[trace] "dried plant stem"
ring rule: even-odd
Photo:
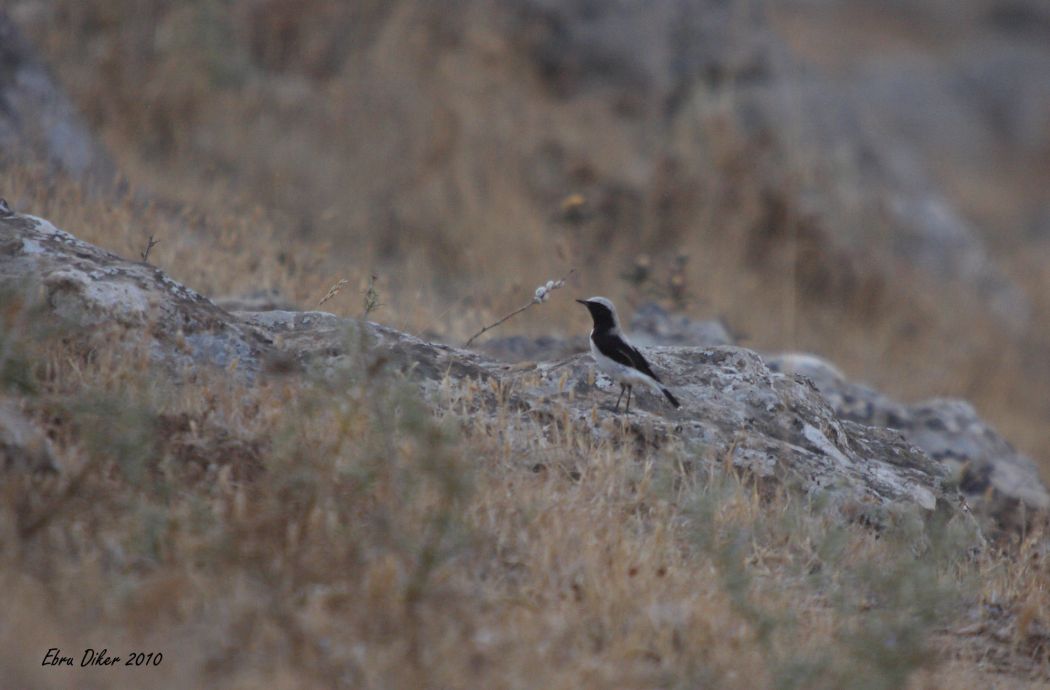
[[[140,254],[143,262],[148,262],[148,258],[152,249],[158,244],[160,243],[160,240],[154,240],[154,235],[150,234],[148,238],[147,244],[144,250]]]
[[[487,331],[500,325],[515,316],[538,304],[538,302],[530,301],[530,302],[503,317],[496,322],[488,326],[484,327],[470,338],[465,344],[465,346],[470,346],[475,339]]]
[[[502,324],[511,318],[527,310],[533,306],[542,303],[542,300],[535,298],[533,300],[521,307],[513,311],[492,324],[484,327],[467,340],[464,347],[469,347],[474,340],[486,332]],[[558,281],[558,288],[574,274],[575,269],[571,269],[563,278]]]
[[[363,319],[368,319],[371,313],[379,309],[382,305],[379,301],[380,296],[378,291],[375,287],[375,283],[377,276],[373,274],[370,278],[368,285],[364,293],[364,297],[363,304],[364,308]]]

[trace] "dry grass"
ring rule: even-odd
[[[278,379],[249,389],[233,385],[220,371],[177,386],[140,359],[108,357],[105,346],[86,352],[30,330],[21,334],[4,327],[5,347],[32,372],[25,405],[53,436],[64,470],[57,478],[7,473],[0,502],[0,571],[8,602],[0,632],[0,662],[6,687],[297,687],[410,688],[595,687],[984,687],[983,681],[944,683],[939,668],[1006,672],[1019,685],[1048,674],[1049,563],[1039,534],[1005,552],[972,557],[957,526],[923,522],[908,512],[883,533],[833,520],[817,505],[723,472],[721,460],[702,449],[674,448],[645,452],[568,433],[553,435],[507,408],[477,415],[471,385],[448,385],[433,414],[401,375],[366,366],[370,352],[359,351],[345,370],[323,380]],[[89,646],[123,656],[133,650],[164,653],[159,668],[109,670],[40,668],[40,659],[51,646],[78,657]],[[974,624],[989,632],[959,638]]]
[[[491,424],[472,412],[470,392],[453,388],[426,406],[395,372],[347,373],[337,380],[278,380],[243,390],[217,374],[177,387],[141,362],[71,349],[49,334],[12,329],[16,302],[4,300],[2,386],[50,430],[65,469],[59,478],[6,475],[0,490],[0,572],[7,603],[0,625],[0,683],[6,687],[583,687],[1028,687],[1047,683],[1050,567],[1040,533],[972,559],[958,547],[952,526],[920,524],[907,514],[885,535],[835,522],[793,495],[764,491],[698,460],[705,449],[673,448],[644,453],[547,432],[504,408]],[[1010,439],[1048,464],[1046,442],[1050,275],[1044,247],[1006,249],[1009,269],[1036,302],[1032,333],[1017,341],[969,302],[904,273],[888,280],[821,244],[819,228],[752,167],[765,155],[716,117],[719,173],[668,173],[660,198],[693,193],[665,218],[647,201],[638,242],[609,226],[623,198],[580,182],[585,204],[559,205],[581,177],[558,181],[541,217],[520,196],[523,172],[489,175],[504,164],[498,132],[460,131],[465,120],[438,97],[443,89],[466,89],[453,75],[474,74],[477,88],[505,83],[508,73],[491,69],[514,52],[480,28],[465,39],[483,45],[486,64],[442,63],[426,76],[436,86],[419,96],[432,130],[405,129],[406,148],[345,124],[383,116],[361,102],[359,88],[381,105],[418,77],[396,71],[362,74],[335,51],[336,37],[404,4],[311,1],[311,13],[290,2],[188,2],[43,1],[35,38],[132,179],[155,204],[88,198],[74,185],[24,169],[0,172],[0,190],[18,211],[33,213],[126,257],[139,257],[150,234],[160,240],[149,261],[196,289],[213,296],[273,289],[308,309],[346,278],[324,308],[357,317],[369,286],[382,296],[377,318],[398,328],[460,341],[514,307],[542,280],[580,266],[579,296],[603,293],[628,306],[657,295],[701,316],[722,315],[756,347],[811,349],[903,398],[952,393],[970,398]],[[163,652],[164,662],[148,670],[43,669],[38,662],[53,645],[77,656],[86,647]],[[557,299],[514,320],[516,327],[538,334],[579,330],[579,306]],[[569,135],[602,150],[599,171],[631,157],[602,139],[615,131],[605,111],[582,102],[594,126]],[[354,35],[387,58],[406,44],[418,58],[450,35]],[[369,215],[376,189],[398,178],[425,202],[414,216],[391,198],[392,217]],[[499,102],[493,120],[531,142],[550,124],[516,119],[514,102]],[[489,152],[448,161],[454,142],[465,140]]]
[[[149,262],[209,297],[249,294],[258,291],[275,291],[299,304],[312,305],[325,293],[325,270],[333,270],[324,243],[311,243],[291,251],[280,221],[262,209],[228,198],[228,209],[211,213],[185,206],[159,205],[136,201],[134,192],[120,200],[87,195],[78,185],[31,168],[0,170],[0,189],[16,211],[42,217],[88,241],[130,260],[140,260],[151,236],[158,242],[150,252]]]

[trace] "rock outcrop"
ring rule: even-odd
[[[126,331],[125,341],[146,350],[157,363],[178,373],[213,364],[249,381],[277,370],[293,372],[353,365],[364,355],[375,365],[402,371],[418,382],[425,397],[437,406],[471,410],[473,416],[497,421],[502,409],[509,425],[539,425],[553,435],[567,426],[617,442],[632,437],[642,447],[677,445],[696,461],[733,465],[764,481],[782,485],[827,502],[847,516],[877,524],[902,506],[961,515],[966,509],[953,477],[955,462],[981,459],[985,483],[964,479],[960,487],[978,499],[990,493],[1014,492],[1012,499],[1035,509],[1044,507],[1045,491],[1029,471],[1031,466],[979,420],[963,402],[892,412],[911,415],[914,425],[849,412],[844,380],[833,385],[803,367],[787,372],[784,359],[769,366],[758,353],[734,345],[655,347],[647,351],[657,369],[666,373],[683,405],[677,412],[647,392],[638,392],[631,416],[615,415],[611,408],[617,387],[595,372],[588,354],[529,364],[507,364],[477,352],[429,342],[374,323],[341,318],[322,312],[265,311],[228,313],[148,264],[128,261],[90,245],[40,219],[14,214],[0,219],[0,289],[39,291],[50,317],[84,331],[109,323]],[[889,414],[893,405],[872,403]]]
[[[0,218],[0,289],[38,291],[50,312],[64,323],[80,329],[84,334],[99,329],[126,329],[136,335],[128,340],[147,345],[154,358],[174,369],[205,364],[226,367],[240,363],[248,373],[256,370],[269,345],[260,334],[240,323],[205,297],[173,280],[160,270],[146,263],[129,261],[78,239],[43,220],[29,216],[14,214]]]
[[[980,418],[968,402],[955,399],[932,399],[909,406],[898,402],[867,386],[849,381],[831,363],[809,354],[781,354],[767,358],[770,368],[776,371],[803,376],[813,383],[841,419],[897,431],[906,439],[950,470],[956,482],[981,512],[992,514],[1000,524],[1023,524],[1026,511],[1050,511],[1050,494],[1040,479],[1039,472],[1032,460],[1019,453]]]

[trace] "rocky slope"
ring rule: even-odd
[[[654,347],[648,350],[656,369],[667,374],[684,406],[677,412],[643,391],[628,417],[611,411],[616,386],[594,372],[588,354],[578,354],[556,361],[509,364],[475,352],[429,342],[374,323],[345,319],[321,312],[264,311],[228,313],[148,264],[128,261],[82,241],[39,218],[9,212],[0,219],[0,289],[39,295],[46,318],[72,327],[75,334],[86,339],[99,330],[116,330],[129,347],[147,346],[150,357],[163,368],[182,376],[200,367],[217,366],[246,381],[277,375],[296,376],[343,367],[384,367],[413,378],[431,404],[471,414],[476,419],[507,424],[508,439],[525,438],[513,429],[538,424],[552,434],[571,430],[610,438],[614,442],[635,438],[639,449],[671,443],[683,446],[696,462],[735,466],[762,479],[765,486],[781,485],[827,502],[847,517],[877,524],[899,508],[914,507],[925,513],[967,514],[957,483],[974,505],[1006,525],[1018,508],[1046,509],[1050,503],[1032,465],[979,420],[966,403],[954,402],[905,408],[827,373],[834,368],[797,357],[765,359],[751,350],[731,345]],[[872,398],[871,413],[857,414],[855,401]],[[667,324],[652,331],[670,338]]]

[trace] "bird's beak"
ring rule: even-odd
[[[589,303],[585,300],[576,299],[575,301],[586,306]]]

